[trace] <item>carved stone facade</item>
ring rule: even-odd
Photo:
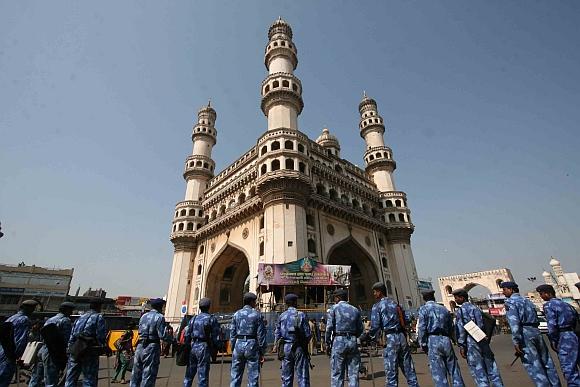
[[[185,200],[177,204],[173,221],[171,239],[175,247],[172,271],[167,297],[166,318],[175,324],[180,318],[181,305],[186,305],[190,313],[196,312],[199,298],[210,297],[213,301],[213,311],[229,312],[241,307],[241,296],[245,290],[256,291],[258,263],[286,263],[311,255],[323,263],[352,265],[351,302],[367,309],[373,304],[371,288],[373,282],[380,280],[386,282],[390,295],[407,308],[417,308],[420,304],[416,270],[410,243],[413,227],[405,193],[396,190],[392,176],[396,166],[391,149],[384,144],[385,127],[374,100],[365,95],[359,107],[360,117],[359,133],[366,143],[364,170],[341,158],[339,141],[326,128],[315,142],[298,129],[298,118],[303,108],[301,81],[293,73],[298,63],[297,49],[292,40],[292,29],[284,20],[278,19],[270,28],[264,62],[269,72],[261,87],[262,99],[261,108],[268,120],[267,131],[258,138],[255,146],[215,176],[211,151],[217,140],[216,111],[209,105],[201,109],[192,136],[194,143],[192,155],[187,158],[184,176],[187,183]]]

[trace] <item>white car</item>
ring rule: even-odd
[[[538,316],[539,325],[538,329],[539,329],[541,333],[548,333],[548,329],[547,320],[542,316]]]

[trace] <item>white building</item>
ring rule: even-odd
[[[396,189],[393,174],[396,167],[392,151],[384,142],[385,125],[374,100],[365,95],[358,107],[360,115],[359,134],[364,140],[364,170],[341,158],[339,140],[325,128],[315,142],[299,129],[299,116],[303,108],[301,80],[293,73],[299,63],[291,26],[280,18],[270,26],[264,60],[268,73],[261,86],[261,109],[268,120],[266,130],[258,138],[255,145],[215,176],[215,164],[210,155],[217,141],[216,112],[210,104],[200,110],[192,133],[193,147],[192,155],[186,158],[184,177],[186,184],[185,199],[176,205],[172,227],[171,239],[175,252],[167,297],[166,318],[171,322],[177,322],[184,311],[195,312],[200,298],[209,296],[213,301],[213,311],[229,312],[241,307],[243,290],[256,291],[258,263],[285,263],[311,255],[324,264],[352,265],[350,295],[351,301],[368,309],[373,303],[371,287],[376,280],[385,281],[391,296],[408,308],[419,307],[420,301],[415,264],[409,238],[414,230],[405,193]]]
[[[556,291],[556,296],[569,303],[576,304],[578,307],[580,300],[580,291],[575,286],[576,283],[580,282],[580,279],[577,273],[565,273],[560,262],[552,256],[549,263],[552,269],[552,272],[543,271],[542,275],[545,283],[553,286]]]

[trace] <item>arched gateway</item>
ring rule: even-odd
[[[242,251],[228,244],[214,261],[208,272],[205,285],[205,296],[213,300],[212,310],[227,313],[234,312],[242,306],[242,297],[244,292],[248,291],[247,282],[249,275],[249,270],[248,259]]]

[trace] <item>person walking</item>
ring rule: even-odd
[[[534,304],[529,300],[522,297],[519,293],[519,286],[514,282],[510,281],[506,281],[499,284],[506,299],[505,302],[505,308],[508,322],[511,328],[512,340],[516,354],[521,358],[523,365],[533,382],[538,386],[560,386],[560,380],[553,361],[539,329],[539,322]]]
[[[320,318],[320,321],[318,327],[320,339],[319,341],[320,343],[320,352],[325,353],[326,351],[326,347],[325,343],[326,343],[325,337],[326,331],[326,325],[325,318],[324,316]]]
[[[454,297],[456,304],[460,306],[456,311],[456,323],[457,339],[460,349],[461,357],[466,358],[472,376],[477,386],[488,386],[503,387],[503,382],[493,353],[489,345],[489,338],[485,338],[479,342],[469,335],[464,326],[470,321],[473,321],[482,331],[484,327],[482,314],[479,308],[469,302],[467,290],[461,289],[457,289],[452,293]]]
[[[159,298],[150,300],[150,304],[152,309],[140,318],[138,331],[139,335],[139,341],[135,353],[130,384],[131,387],[150,387],[155,385],[160,362],[160,341],[165,335],[166,322],[162,312],[165,301]]]
[[[72,329],[72,323],[70,317],[74,309],[75,304],[71,302],[63,302],[59,308],[59,313],[47,320],[43,325],[40,333],[47,332],[52,332],[53,336],[45,340],[37,355],[37,364],[28,386],[33,387],[43,386],[50,387],[56,387],[59,381],[60,372],[65,370],[66,364],[66,348],[69,341]],[[55,329],[48,329],[53,324]]]
[[[386,296],[387,292],[385,284],[381,282],[378,282],[373,285],[373,296],[377,302],[373,306],[371,312],[371,326],[368,336],[372,340],[377,340],[379,332],[383,332],[385,337],[385,348],[383,354],[386,385],[393,386],[398,386],[398,368],[401,368],[409,386],[414,387],[419,386],[414,365],[405,333],[404,317],[402,309],[396,302]]]
[[[220,328],[218,321],[214,316],[209,314],[209,310],[211,306],[211,300],[208,298],[202,298],[199,302],[199,314],[190,319],[185,337],[185,345],[191,345],[189,361],[183,383],[184,387],[191,387],[196,374],[198,374],[198,387],[205,387],[209,386],[209,381],[211,358],[211,354],[212,350],[217,349],[220,344],[219,340]]]
[[[560,363],[560,367],[567,382],[568,386],[580,386],[580,377],[579,338],[575,332],[579,316],[575,309],[569,304],[556,297],[555,289],[550,285],[545,284],[537,287],[536,290],[542,299],[546,302],[543,307],[547,322],[548,328],[548,336],[553,350],[557,352]]]
[[[25,300],[20,304],[19,311],[15,314],[11,316],[2,324],[2,328],[0,332],[0,365],[0,387],[7,387],[13,378],[17,368],[17,361],[23,354],[26,348],[28,341],[28,336],[30,332],[30,317],[34,311],[38,302],[34,300]],[[7,335],[12,331],[14,333],[10,336]],[[12,329],[7,325],[10,324]]]
[[[266,338],[265,329],[261,313],[256,310],[256,302],[257,296],[253,293],[246,293],[243,297],[243,308],[235,312],[230,327],[230,340],[232,348],[231,380],[230,387],[240,387],[246,364],[248,368],[248,387],[255,387],[259,386],[259,378],[266,348]]]
[[[343,289],[338,289],[333,294],[335,305],[329,310],[325,340],[327,344],[327,348],[331,348],[331,358],[330,362],[331,370],[331,387],[342,387],[345,377],[345,373],[348,372],[348,383],[349,387],[359,387],[359,381],[358,375],[361,362],[360,352],[357,343],[357,339],[363,332],[363,326],[360,311],[355,307],[347,302],[347,291]]]
[[[168,324],[166,328],[165,336],[162,339],[161,346],[162,346],[161,350],[161,354],[166,358],[171,356],[171,348],[173,344],[174,340],[174,335],[173,328],[172,326]]]
[[[308,350],[309,354],[314,355],[317,347],[316,330],[316,323],[314,319],[310,319],[307,323],[309,327],[311,334],[310,338],[308,342]]]
[[[131,322],[128,324],[127,328],[120,338],[115,341],[114,345],[116,349],[115,370],[115,374],[110,383],[117,383],[126,384],[125,376],[134,353],[133,343],[134,335],[133,329],[135,328],[135,324]],[[120,382],[118,379],[119,375],[121,378]]]
[[[101,313],[103,298],[95,298],[90,301],[89,310],[76,320],[71,333],[68,345],[68,351],[70,355],[68,360],[66,376],[65,387],[76,387],[81,373],[83,374],[83,386],[88,387],[96,387],[98,383],[99,357],[99,353],[96,349],[97,347],[104,348],[106,344],[107,327],[103,316]],[[75,353],[79,340],[87,342],[88,347],[81,353]]]
[[[452,386],[457,387],[461,387],[465,386],[451,340],[453,325],[452,317],[446,308],[436,303],[433,289],[422,293],[423,299],[426,303],[419,308],[417,330],[419,344],[423,350],[428,356],[431,373],[435,387],[449,387],[448,377],[452,378]]]
[[[312,338],[312,332],[311,327],[312,321],[308,321],[306,316],[303,312],[296,310],[298,297],[296,294],[287,294],[285,298],[285,302],[287,306],[287,310],[281,314],[278,320],[275,335],[278,345],[283,345],[284,358],[282,359],[281,374],[282,387],[293,387],[294,373],[296,373],[298,386],[305,387],[310,387],[310,379],[309,370],[310,362],[306,347],[306,344],[311,342]]]

